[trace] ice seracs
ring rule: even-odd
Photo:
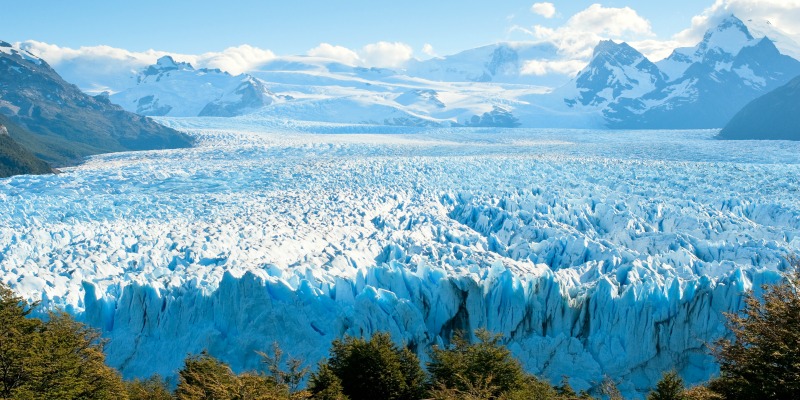
[[[386,331],[424,356],[427,346],[446,343],[453,331],[485,328],[507,336],[507,344],[529,370],[558,383],[565,374],[578,389],[594,387],[607,375],[615,377],[628,398],[648,390],[661,378],[661,371],[675,368],[691,383],[708,378],[716,369],[702,344],[724,333],[721,312],[740,308],[742,291],[779,278],[787,256],[800,250],[800,201],[791,195],[800,166],[800,143],[716,141],[712,131],[614,131],[453,128],[428,129],[377,125],[317,124],[247,117],[160,119],[164,124],[193,132],[201,144],[194,149],[101,155],[58,176],[13,178],[0,181],[0,279],[29,299],[43,299],[44,307],[60,306],[105,332],[109,361],[128,377],[174,374],[187,354],[207,349],[239,370],[258,368],[258,354],[276,340],[289,353],[315,364],[336,337]]]

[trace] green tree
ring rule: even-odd
[[[0,283],[0,398],[5,399],[10,398],[15,389],[22,385],[28,373],[25,362],[31,354],[29,343],[32,336],[36,334],[41,323],[38,319],[28,317],[37,304],[28,304],[25,300],[18,296],[9,288]]]
[[[262,374],[252,373],[247,372],[237,376],[236,383],[230,398],[237,400],[279,400],[300,399],[307,398],[303,396],[293,397],[285,386],[276,384],[271,378]]]
[[[684,391],[684,397],[688,400],[723,400],[724,398],[722,395],[712,390],[706,386],[695,386]]]
[[[557,394],[557,399],[562,400],[576,400],[593,399],[586,391],[581,391],[580,393],[576,393],[569,383],[569,378],[563,375],[561,385],[555,387]]]
[[[14,390],[14,397],[22,399],[123,399],[127,397],[124,385],[118,372],[106,365],[102,342],[98,331],[76,321],[64,312],[51,312],[48,319],[29,340],[30,351],[25,361],[28,366],[24,380],[20,386]]]
[[[491,398],[497,398],[502,394],[523,388],[526,381],[526,376],[518,360],[513,357],[508,349],[500,344],[501,336],[492,334],[485,330],[476,330],[477,343],[471,343],[460,333],[455,335],[449,348],[434,347],[428,367],[433,387],[438,388],[455,389],[462,392],[468,392],[477,388],[484,390],[491,388]]]
[[[179,383],[175,394],[177,399],[182,400],[231,400],[235,398],[238,390],[239,380],[230,367],[204,351],[199,354],[187,357],[184,363],[184,367],[179,371]]]
[[[179,371],[179,383],[174,396],[180,400],[301,400],[310,397],[304,390],[291,394],[287,385],[277,383],[273,377],[265,374],[253,372],[247,372],[236,375],[229,366],[204,351],[197,355],[193,355],[186,358],[184,367]]]
[[[314,400],[350,400],[344,393],[341,379],[334,373],[326,363],[320,363],[318,371],[311,374],[309,381],[309,389]]]
[[[388,333],[377,333],[368,340],[350,337],[335,340],[332,344],[327,366],[341,381],[344,394],[353,400],[371,399],[402,400],[418,399],[423,397],[425,376],[416,357],[409,349],[396,347]],[[319,393],[321,387],[312,386],[311,393]]]
[[[266,365],[268,373],[272,380],[279,386],[285,386],[289,393],[300,393],[298,389],[301,383],[305,378],[309,371],[309,367],[303,367],[303,361],[297,358],[289,357],[284,363],[284,354],[278,343],[273,343],[272,356],[263,352],[257,352],[262,358],[262,363]]]
[[[684,383],[682,379],[675,371],[671,371],[664,374],[654,390],[648,394],[647,400],[686,400]]]
[[[522,388],[513,390],[502,397],[502,400],[541,400],[558,399],[558,394],[554,387],[547,382],[530,375],[528,375],[523,383]]]
[[[794,273],[788,276],[781,284],[763,286],[763,300],[759,300],[752,292],[745,295],[745,308],[739,313],[726,313],[727,325],[733,334],[734,340],[721,339],[714,350],[714,354],[720,365],[720,377],[710,384],[710,388],[722,394],[729,399],[787,399],[800,398],[800,290],[800,268],[795,268]]]
[[[129,400],[172,400],[172,394],[166,383],[158,374],[144,380],[136,379],[132,381],[126,381],[125,386]]]

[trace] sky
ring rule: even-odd
[[[3,3],[3,22],[0,26],[0,39],[11,43],[28,42],[28,46],[53,65],[71,57],[85,56],[132,57],[150,62],[159,55],[169,53],[183,55],[178,58],[238,73],[264,60],[283,55],[314,55],[337,59],[353,65],[399,67],[412,58],[423,59],[450,54],[499,41],[514,40],[546,41],[557,44],[564,73],[572,73],[576,65],[586,61],[598,39],[611,39],[628,42],[654,60],[666,57],[675,47],[695,44],[715,18],[733,13],[742,18],[768,19],[776,26],[791,34],[799,35],[800,0],[725,0],[617,1],[551,0],[547,2],[516,0],[475,1],[417,0],[391,1],[361,0],[308,0],[276,1],[139,0],[134,1],[84,0],[28,0]]]
[[[548,18],[532,11],[533,1],[508,0],[482,1],[469,0],[451,1],[412,0],[396,1],[350,0],[235,1],[179,0],[95,1],[89,0],[30,0],[10,2],[3,5],[4,20],[0,30],[0,39],[11,42],[33,40],[75,48],[83,46],[104,45],[138,51],[152,49],[191,54],[215,51],[244,44],[270,50],[280,55],[302,54],[324,42],[355,49],[380,41],[405,43],[420,51],[426,43],[444,55],[502,40],[514,39],[521,40],[526,36],[509,30],[514,25],[530,27],[536,24],[556,28],[571,16],[597,2],[580,0],[552,1],[556,13]],[[688,26],[692,16],[700,14],[710,3],[694,0],[676,0],[665,2],[648,1],[599,1],[605,7],[631,7],[652,23],[654,32],[662,37],[668,37]]]

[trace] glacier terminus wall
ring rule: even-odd
[[[590,389],[609,376],[631,397],[652,387],[666,370],[675,369],[690,383],[704,381],[717,370],[706,346],[725,333],[723,312],[739,310],[743,291],[779,280],[789,257],[800,249],[800,201],[797,196],[800,144],[784,142],[731,142],[712,139],[716,131],[617,131],[442,128],[430,130],[333,125],[267,123],[238,118],[226,119],[165,119],[161,122],[194,134],[201,144],[193,149],[100,155],[54,176],[21,176],[0,181],[0,279],[31,300],[42,300],[43,307],[61,307],[104,332],[109,362],[129,377],[175,374],[186,355],[206,349],[238,370],[259,368],[258,351],[278,342],[287,353],[313,364],[326,355],[331,341],[344,335],[367,335],[384,330],[425,358],[430,346],[447,344],[454,331],[484,328],[499,333],[527,370],[556,382],[568,375],[574,388]]]

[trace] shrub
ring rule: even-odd
[[[320,366],[320,371],[314,376],[310,390],[316,397],[328,389],[327,395],[335,396],[335,390],[325,384],[335,385],[335,381],[329,375],[327,368],[340,380],[343,393],[352,400],[372,399],[403,400],[419,399],[423,397],[425,376],[415,355],[408,349],[396,347],[388,333],[377,333],[368,340],[360,338],[346,337],[341,340],[335,340],[332,345],[328,362]]]
[[[479,342],[472,344],[461,334],[455,335],[449,348],[434,348],[431,355],[431,360],[428,364],[428,370],[431,375],[431,383],[434,388],[450,389],[465,393],[479,389],[483,392],[488,390],[491,398],[496,398],[502,394],[524,388],[526,376],[519,362],[512,356],[509,350],[500,344],[501,336],[491,334],[485,330],[480,330],[475,333]]]
[[[647,397],[648,400],[685,400],[684,391],[684,384],[682,380],[675,371],[671,371],[664,374],[654,390]]]
[[[793,274],[780,284],[764,286],[763,301],[755,297],[752,292],[745,295],[745,306],[741,313],[727,313],[727,324],[735,340],[721,339],[714,350],[714,354],[720,364],[721,376],[710,384],[711,389],[723,394],[725,398],[732,399],[758,398],[763,399],[781,399],[800,398],[800,290],[800,269],[796,269]]]
[[[166,383],[159,375],[155,375],[147,379],[143,380],[136,379],[132,381],[125,381],[125,387],[129,400],[172,400],[172,395]]]

